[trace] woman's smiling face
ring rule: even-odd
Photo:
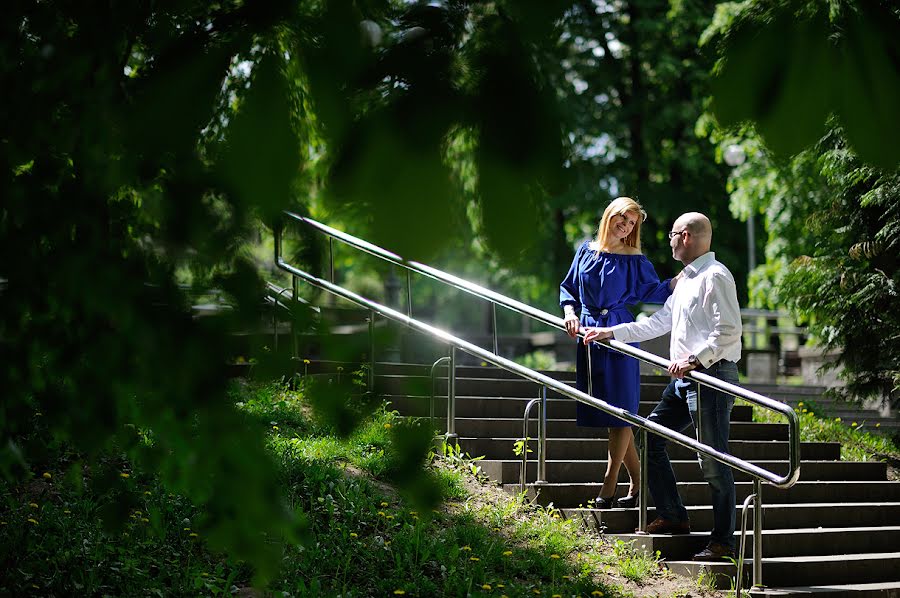
[[[633,230],[637,222],[638,214],[629,211],[622,215],[614,215],[610,220],[608,232],[611,239],[620,241],[628,237]]]

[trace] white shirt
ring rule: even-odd
[[[740,361],[742,326],[734,279],[727,267],[715,260],[714,252],[706,252],[684,268],[684,272],[675,289],[662,308],[650,316],[639,321],[616,325],[611,328],[615,339],[624,342],[637,342],[652,339],[671,331],[670,350],[670,360],[677,361],[694,354],[705,368],[722,359],[734,362]]]

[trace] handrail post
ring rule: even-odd
[[[335,277],[334,256],[333,237],[329,237],[329,263],[330,281],[333,285],[335,282]]]
[[[522,450],[522,463],[520,473],[520,492],[525,492],[527,478],[528,448],[528,423],[531,410],[534,405],[538,405],[539,415],[539,422],[540,424],[541,397],[535,399],[531,399],[527,404],[525,408],[523,417]]]
[[[492,301],[491,303],[492,315],[492,326],[493,348],[494,355],[499,354],[498,349],[497,319],[496,307],[496,303]]]
[[[541,399],[538,423],[538,454],[537,477],[535,484],[538,485],[547,483],[546,474],[546,447],[547,425],[547,390],[546,385],[541,385]]]
[[[448,369],[448,393],[447,416],[447,439],[458,439],[455,429],[455,424],[456,408],[455,404],[456,390],[456,377],[455,373],[456,361],[456,346],[450,346]]]
[[[272,318],[273,330],[273,348],[276,354],[278,350],[277,312],[278,304],[283,293],[289,289],[284,288],[276,294],[273,304]],[[293,326],[293,317],[291,321]],[[296,281],[296,277],[292,277]]]
[[[295,312],[299,303],[299,281],[296,276],[292,275],[292,298],[293,302],[292,309],[291,327],[292,345],[292,356],[295,360],[299,358],[299,349],[297,323],[296,320],[297,315]]]
[[[756,493],[754,516],[754,544],[753,555],[754,559],[753,570],[753,587],[758,589],[762,587],[762,540],[763,518],[762,485],[760,479],[755,477],[753,486],[755,495]]]
[[[368,386],[369,392],[374,392],[375,360],[375,311],[370,309],[369,320],[369,339],[370,343],[369,352],[369,365]]]
[[[411,271],[407,269],[406,271],[407,285],[407,316],[412,319],[412,304],[411,281]]]
[[[750,505],[757,497],[757,494],[753,493],[746,497],[743,503],[741,511],[741,523],[739,540],[737,558],[737,567],[735,583],[735,598],[740,598],[743,581],[743,568],[745,557],[745,548],[747,517],[747,512]],[[754,543],[754,560],[757,553],[756,547]]]
[[[594,397],[592,380],[592,365],[591,354],[592,344],[586,344],[585,347],[586,353],[587,375],[587,394],[592,397]]]
[[[429,416],[432,427],[434,427],[435,409],[435,372],[437,367],[442,364],[449,363],[450,357],[447,355],[436,360],[433,364],[430,371],[431,387],[431,393],[429,405]],[[449,383],[449,376],[448,381]]]
[[[648,515],[648,437],[648,431],[644,428],[640,428],[639,436],[640,442],[640,492],[638,500],[639,504],[639,517],[638,528],[642,531],[646,531]]]

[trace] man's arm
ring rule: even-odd
[[[584,343],[589,344],[590,342],[614,337],[617,340],[625,342],[638,342],[662,336],[671,330],[672,314],[671,310],[673,299],[671,295],[662,308],[650,316],[639,321],[621,324],[606,328],[600,327],[585,327],[581,329],[584,334]]]
[[[706,367],[720,360],[727,351],[741,342],[742,328],[739,303],[737,299],[735,282],[728,273],[723,272],[714,274],[710,279],[701,305],[711,324],[710,332],[703,347],[698,347],[695,354],[701,364]]]

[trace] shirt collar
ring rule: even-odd
[[[715,252],[710,251],[698,257],[692,262],[684,268],[685,273],[691,278],[715,259]]]

